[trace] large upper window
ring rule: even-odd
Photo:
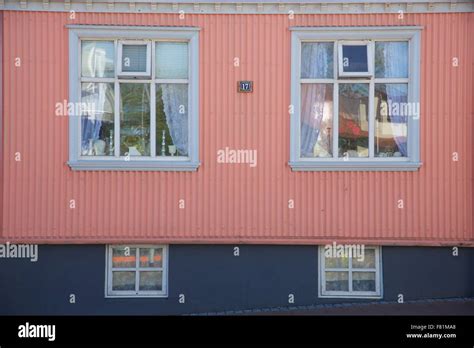
[[[419,30],[415,28],[397,27],[393,28],[294,28],[292,39],[292,77],[291,156],[290,164],[294,170],[416,170],[419,166],[419,133],[418,126],[420,114],[419,93]]]
[[[135,27],[123,28],[71,26],[70,31],[70,101],[80,106],[78,114],[70,115],[70,166],[75,169],[112,170],[196,170],[198,164],[198,112],[197,103],[198,63],[198,37],[196,29],[186,28],[169,29]]]

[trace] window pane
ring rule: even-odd
[[[348,258],[346,257],[326,257],[325,255],[325,268],[347,268],[349,267],[348,262]]]
[[[369,152],[368,138],[369,126],[368,114],[369,90],[369,84],[355,83],[357,84],[339,84],[339,157],[369,157]]]
[[[81,54],[82,76],[85,77],[114,77],[115,72],[114,59],[115,56],[114,51],[114,41],[81,41]]]
[[[415,116],[419,110],[414,110],[413,103],[408,103],[408,84],[375,84],[375,98],[374,98],[376,114],[375,133],[375,157],[408,157],[407,139],[408,123],[408,117]]]
[[[156,89],[156,152],[157,156],[188,156],[188,84],[157,84]]]
[[[408,42],[375,42],[375,77],[380,78],[408,78]]]
[[[376,287],[375,282],[376,276],[375,272],[353,272],[352,275],[353,287],[353,291],[369,291],[374,292],[376,291]]]
[[[134,248],[123,246],[125,247],[114,247],[112,254],[112,268],[136,268],[136,248]]]
[[[81,155],[86,156],[112,156],[114,153],[114,83],[81,83],[81,101],[80,108],[81,116]]]
[[[352,267],[355,268],[374,268],[376,267],[375,260],[375,249],[365,249],[364,252],[364,257],[360,258],[353,256],[352,261]]]
[[[177,79],[179,78],[184,79],[188,78],[188,44],[183,42],[157,42],[155,46],[156,48],[156,78],[172,78]]]
[[[144,45],[130,45],[124,44],[122,47],[122,72],[146,72],[147,54],[147,45],[143,44]]]
[[[368,66],[367,45],[342,45],[343,72],[368,72]]]
[[[348,272],[325,272],[326,284],[326,290],[329,291],[349,291]]]
[[[139,278],[139,290],[142,291],[161,291],[162,289],[162,272],[160,271],[140,271]]]
[[[302,43],[301,58],[301,78],[333,78],[334,43],[330,42],[323,42],[321,43]]]
[[[120,87],[120,154],[125,157],[128,153],[131,156],[150,156],[150,85],[138,83],[122,83]]]
[[[301,84],[301,126],[300,145],[301,157],[332,157],[332,144],[333,138],[332,134],[333,122],[333,84]]]
[[[162,267],[162,248],[140,248],[140,267]]]
[[[121,272],[114,271],[113,273],[112,286],[112,290],[123,291],[134,291],[135,289],[135,272],[131,271],[125,271],[127,272],[119,271]]]

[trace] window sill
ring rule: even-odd
[[[153,294],[149,295],[143,294],[139,294],[135,295],[131,294],[126,294],[122,295],[116,294],[108,294],[104,297],[110,299],[114,299],[137,298],[168,298],[168,295],[166,294]]]
[[[71,161],[67,162],[72,170],[97,171],[173,171],[180,172],[187,171],[192,172],[197,171],[200,164],[199,162],[179,161],[140,161],[132,160],[128,161],[120,160],[116,161],[104,160],[78,160],[76,161]]]
[[[291,161],[288,163],[292,169],[292,171],[416,171],[421,167],[422,163],[420,162],[401,162],[389,161],[385,162],[367,161],[352,161],[339,162],[319,161],[321,162],[309,161]]]
[[[321,295],[317,296],[320,298],[336,298],[343,299],[341,298],[348,299],[382,299],[383,297],[382,295],[373,293],[373,295],[369,294],[358,295],[351,293],[347,293],[345,294],[341,294]]]

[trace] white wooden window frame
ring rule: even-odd
[[[373,64],[374,48],[374,41],[338,41],[338,68],[339,76],[344,77],[368,77],[373,76],[374,62]],[[343,46],[366,46],[367,54],[367,60],[368,72],[344,72],[343,59]]]
[[[143,40],[119,40],[118,43],[117,62],[118,68],[117,75],[120,77],[149,77],[151,74],[151,58],[152,42]],[[146,71],[144,72],[136,71],[138,72],[128,71],[123,71],[123,45],[128,45],[132,46],[134,45],[139,46],[146,45]]]
[[[168,245],[145,245],[142,244],[138,245],[106,245],[106,276],[105,297],[110,297],[116,298],[118,297],[127,298],[134,297],[132,298],[143,297],[149,298],[152,297],[168,297]],[[125,247],[136,248],[136,266],[128,268],[113,268],[113,264],[112,260],[113,254],[113,248],[121,247]],[[162,291],[139,291],[139,275],[140,271],[162,271]],[[135,291],[124,291],[112,290],[113,277],[111,272],[116,271],[131,271],[135,272]],[[140,248],[162,248],[162,267],[140,267],[139,262]]]
[[[365,250],[371,249],[375,250],[375,268],[352,268],[352,258],[349,258],[347,268],[326,268],[325,263],[324,246],[319,246],[318,251],[319,269],[318,274],[319,288],[318,296],[322,298],[362,298],[379,299],[383,297],[383,291],[382,256],[381,247],[375,246],[365,246]],[[348,279],[349,291],[330,291],[326,290],[326,285],[325,272],[330,272],[335,271],[348,272]],[[375,272],[375,282],[376,290],[373,292],[353,291],[353,272]]]
[[[408,83],[408,103],[420,103],[420,40],[422,27],[411,27],[398,26],[394,27],[292,27],[291,55],[291,103],[294,111],[290,116],[290,158],[289,165],[293,171],[417,171],[422,164],[419,157],[420,149],[420,134],[419,127],[420,117],[408,117],[408,157],[375,157],[374,152],[375,117],[374,98],[375,83]],[[403,41],[408,42],[409,48],[408,66],[409,74],[408,78],[376,78],[371,67],[372,75],[367,77],[352,78],[346,76],[338,77],[339,64],[338,59],[339,42],[362,42],[369,41],[373,42],[372,47],[378,41]],[[324,83],[333,85],[333,132],[332,147],[333,157],[319,158],[305,158],[300,156],[301,85],[305,83]],[[339,83],[365,83],[369,85],[369,158],[338,157]],[[334,42],[334,51],[333,78],[320,78],[310,79],[301,78],[301,46],[303,42]],[[373,66],[374,62],[372,57],[369,63]],[[374,54],[374,49],[368,53]]]
[[[68,25],[69,33],[69,101],[73,103],[81,103],[81,82],[105,82],[114,83],[115,98],[114,111],[114,139],[115,149],[114,156],[81,156],[81,117],[77,116],[69,117],[69,159],[68,164],[73,170],[112,171],[196,171],[200,164],[199,157],[199,28],[191,27],[162,27],[118,26],[74,25]],[[156,152],[156,87],[157,83],[181,83],[188,84],[188,156],[159,156]],[[188,79],[156,79],[154,64],[150,64],[150,76],[135,79],[131,76],[119,76],[121,62],[118,48],[120,42],[150,42],[150,63],[155,61],[155,43],[160,41],[169,42],[188,42]],[[151,103],[150,108],[150,156],[120,156],[120,116],[119,103],[120,87],[121,83],[141,83],[150,84]],[[93,78],[81,76],[81,44],[82,40],[93,41],[115,41],[115,74],[113,78]]]

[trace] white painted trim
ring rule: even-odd
[[[200,165],[199,154],[199,30],[193,27],[172,29],[168,27],[143,27],[74,25],[69,27],[69,62],[70,66],[69,75],[69,102],[75,103],[81,101],[81,91],[80,40],[115,40],[115,65],[116,73],[113,79],[105,79],[110,83],[115,82],[114,89],[118,97],[120,93],[120,83],[148,83],[152,85],[166,81],[155,79],[154,70],[150,68],[150,77],[146,79],[123,79],[118,76],[119,68],[118,46],[121,39],[135,40],[146,38],[151,45],[149,51],[153,51],[152,46],[155,41],[177,40],[188,42],[189,75],[187,79],[179,79],[177,83],[188,83],[188,111],[189,125],[188,138],[189,148],[187,157],[169,157],[163,158],[159,156],[151,157],[130,158],[127,162],[120,154],[120,142],[119,105],[119,98],[115,97],[114,112],[115,117],[114,122],[115,151],[113,157],[105,156],[97,157],[81,156],[80,131],[80,117],[69,117],[69,158],[68,165],[74,170],[86,170],[165,171],[196,171]],[[102,82],[102,78],[87,78],[87,82]],[[150,112],[154,110],[156,106],[152,105]],[[152,147],[157,145],[151,143]]]
[[[343,159],[338,157],[338,83],[369,83],[371,92],[373,92],[373,83],[408,83],[408,103],[419,102],[420,74],[420,61],[421,49],[420,45],[421,27],[396,27],[326,27],[306,28],[296,27],[292,28],[291,57],[292,64],[291,71],[291,103],[294,107],[294,113],[291,118],[290,125],[290,159],[288,163],[293,171],[417,171],[422,164],[420,160],[420,145],[419,118],[408,117],[408,158],[380,158],[376,157]],[[301,42],[311,41],[316,42],[330,40],[338,44],[338,41],[357,40],[384,41],[409,41],[409,77],[402,79],[375,79],[374,75],[366,79],[337,79],[335,74],[334,79],[300,79],[301,51]],[[333,116],[333,158],[300,158],[300,94],[301,84],[306,82],[323,83],[334,83]],[[370,127],[370,122],[375,120],[375,111],[373,105],[373,96],[369,92],[369,128],[374,132],[374,127]],[[369,155],[373,154],[370,145],[374,146],[373,142],[369,142]],[[334,63],[335,73],[339,64]],[[374,65],[373,57],[370,64]],[[338,61],[337,54],[334,61]],[[374,54],[373,48],[370,56]]]
[[[365,246],[365,250],[370,249],[375,249],[375,269],[372,268],[368,269],[352,269],[352,260],[349,260],[349,267],[342,269],[326,269],[325,267],[324,246],[320,245],[318,249],[318,298],[352,298],[375,299],[379,299],[383,298],[383,275],[382,252],[382,246]],[[349,291],[327,291],[325,288],[325,271],[337,271],[339,270],[348,272]],[[354,292],[352,289],[352,274],[355,272],[365,272],[363,271],[375,272],[375,280],[376,292]]]
[[[421,167],[422,163],[418,162],[403,162],[381,163],[372,161],[372,162],[367,161],[363,162],[353,162],[349,161],[335,161],[332,163],[327,162],[325,163],[309,163],[304,161],[294,162],[288,162],[293,171],[389,171],[393,172],[412,171],[416,171]]]
[[[328,1],[312,0],[285,0],[281,2],[274,0],[244,0],[221,2],[211,0],[178,0],[158,2],[151,0],[114,0],[111,4],[110,0],[96,0],[92,1],[76,0],[66,1],[50,0],[48,8],[44,8],[42,0],[32,0],[26,1],[10,0],[1,5],[0,10],[27,11],[45,11],[64,12],[73,11],[77,12],[154,13],[170,13],[179,14],[179,11],[183,11],[187,14],[271,14],[288,15],[292,10],[295,15],[304,14],[352,14],[375,13],[388,13],[397,14],[399,10],[408,13],[473,12],[473,3],[469,0],[411,0],[407,1],[377,0],[334,0]]]
[[[289,29],[290,31],[307,32],[319,32],[324,33],[329,31],[334,32],[342,32],[342,37],[336,37],[336,39],[344,39],[347,35],[347,31],[364,33],[368,31],[379,30],[401,31],[412,30],[420,30],[424,28],[423,26],[377,26],[379,27],[371,26],[343,26],[321,27],[310,27],[294,26]],[[371,34],[367,34],[366,38],[369,39],[374,36]],[[318,36],[317,38],[313,38],[313,40],[318,40],[321,38]],[[333,39],[332,34],[328,39]],[[387,37],[386,35],[383,36]]]
[[[169,245],[149,245],[143,244],[133,245],[135,244],[117,245],[106,245],[106,267],[105,271],[106,277],[105,298],[167,298],[168,296],[169,265],[168,261],[169,257]],[[135,291],[116,291],[112,290],[112,263],[111,259],[113,254],[112,251],[113,247],[121,247],[126,246],[132,248],[136,248],[136,267],[115,269],[119,271],[131,271],[135,272]],[[144,271],[148,270],[155,271],[162,271],[162,291],[138,291],[138,279],[140,270]],[[163,260],[162,261],[162,267],[155,267],[149,268],[139,267],[139,248],[162,248],[163,252],[162,253]]]

